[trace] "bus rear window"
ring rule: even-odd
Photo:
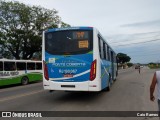
[[[50,53],[51,54],[63,55],[76,54],[81,54],[86,53],[92,50],[93,48],[93,33],[92,31],[88,31],[84,30],[85,31],[79,30],[73,31],[61,31],[53,32],[49,32],[45,34],[45,48],[46,52]]]

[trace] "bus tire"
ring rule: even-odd
[[[22,76],[21,83],[23,85],[27,85],[29,81],[28,77],[24,76],[23,78]]]
[[[111,78],[109,74],[108,86],[109,85],[108,87],[107,85],[107,87],[103,89],[103,91],[107,91],[105,92],[110,91],[111,83]]]
[[[118,75],[118,69],[116,72],[116,78]]]

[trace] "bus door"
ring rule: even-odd
[[[112,77],[112,81],[114,78],[114,60],[113,51],[111,51],[111,67]]]

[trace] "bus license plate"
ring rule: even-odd
[[[64,74],[64,77],[73,77],[73,75],[71,74]]]

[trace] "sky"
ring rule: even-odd
[[[35,5],[44,7],[50,9],[56,9],[58,12],[58,14],[64,22],[69,24],[72,26],[89,26],[96,27],[100,32],[113,49],[118,53],[122,52],[126,54],[131,57],[131,62],[135,63],[139,63],[160,62],[160,0],[16,0],[22,2],[29,5]]]

